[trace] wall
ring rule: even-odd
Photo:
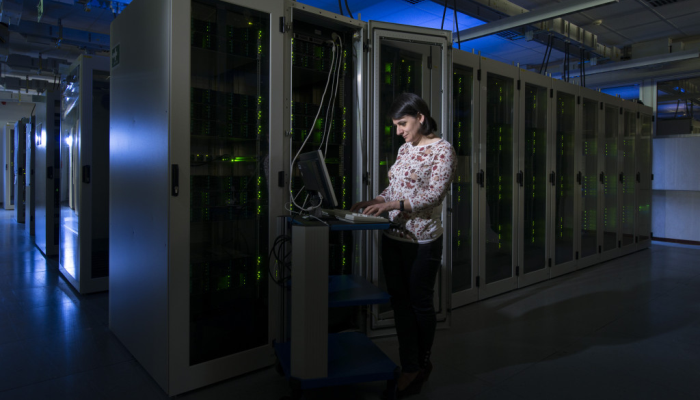
[[[700,136],[690,136],[686,137],[660,138],[653,140],[653,168],[654,180],[652,184],[653,193],[652,202],[652,230],[654,237],[695,241],[700,242],[700,156]]]

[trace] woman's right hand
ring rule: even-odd
[[[359,202],[354,204],[349,211],[354,212],[358,212],[358,210],[366,208],[368,206],[380,203],[381,202],[376,199],[371,200]]]

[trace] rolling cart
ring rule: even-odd
[[[386,395],[393,397],[399,370],[396,364],[362,333],[352,332],[328,334],[328,308],[389,303],[390,296],[360,276],[354,275],[328,275],[328,240],[330,231],[345,230],[372,230],[387,229],[390,224],[355,224],[331,220],[327,224],[296,219],[292,221],[292,251],[293,281],[291,287],[291,333],[289,342],[274,343],[278,371],[290,380],[292,399],[300,399],[304,390],[309,389],[374,381],[387,381]]]

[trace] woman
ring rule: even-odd
[[[388,212],[392,225],[382,236],[382,259],[388,291],[394,311],[402,372],[397,383],[399,398],[418,393],[433,368],[429,360],[436,327],[436,317],[433,302],[434,284],[442,259],[443,230],[441,219],[442,202],[453,179],[456,167],[456,153],[449,143],[435,135],[437,125],[425,101],[415,94],[403,93],[395,99],[388,113],[396,127],[396,134],[403,137],[406,142],[399,148],[396,161],[389,171],[390,185],[378,196],[372,200],[357,203],[352,206],[352,211],[363,209],[363,214],[376,215]]]

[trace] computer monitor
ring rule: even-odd
[[[298,158],[298,162],[305,188],[310,195],[314,196],[318,194],[322,197],[322,207],[332,209],[338,207],[338,203],[333,189],[331,180],[322,154],[320,150],[300,154]],[[311,202],[315,207],[319,202]]]

